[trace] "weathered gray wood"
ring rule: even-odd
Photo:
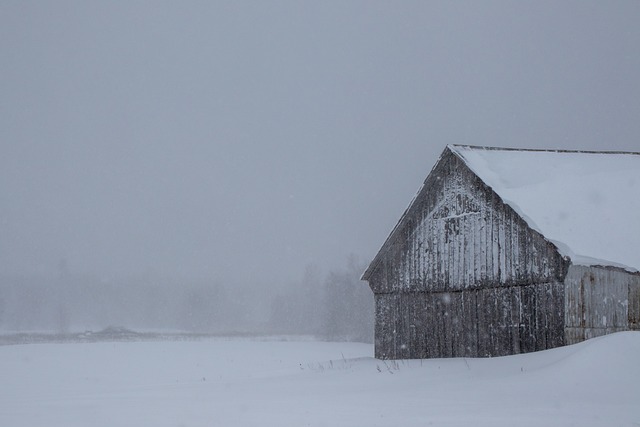
[[[378,281],[374,274],[369,281],[375,292],[420,291],[443,291],[490,286],[494,283],[513,284],[544,283],[562,276],[565,262],[551,243],[538,233],[530,229],[524,221],[455,156],[448,156],[442,160],[425,182],[420,203],[415,203],[399,226],[392,243],[385,248],[386,254],[379,259],[375,271],[383,275]]]
[[[511,286],[431,293],[424,292],[376,294],[376,357],[385,359],[411,358],[499,356],[539,350],[562,345],[564,341],[562,309],[548,312],[546,307],[563,305],[563,285],[558,282],[538,285]]]
[[[567,343],[574,343],[609,333],[637,328],[637,315],[640,310],[640,295],[636,292],[640,287],[640,276],[615,268],[593,266],[589,267],[571,265],[569,269],[565,281],[565,322]]]
[[[492,356],[531,351],[563,344],[564,316],[547,316],[547,312],[562,313],[564,308],[564,294],[561,283],[566,270],[566,263],[553,245],[527,226],[524,220],[507,205],[489,188],[455,155],[444,155],[427,179],[421,192],[401,220],[366,275],[376,296],[376,356],[381,358],[424,357]],[[549,337],[548,329],[555,330]],[[543,286],[537,291],[536,284]]]

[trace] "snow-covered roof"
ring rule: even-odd
[[[640,271],[640,153],[526,150],[450,145],[449,149],[466,163],[470,169],[499,195],[508,204],[525,219],[530,227],[538,231],[557,246],[562,255],[569,256],[574,264],[617,266],[632,271]]]

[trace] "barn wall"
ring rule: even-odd
[[[558,253],[556,248],[538,233],[530,229],[523,220],[492,191],[454,154],[444,155],[426,181],[424,187],[385,246],[376,266],[367,279],[376,296],[376,355],[381,358],[480,356],[510,354],[555,347],[564,344],[564,316],[556,315],[564,310],[564,291],[560,292],[566,269],[566,262]]]
[[[384,294],[376,294],[376,357],[381,359],[498,356],[536,351],[564,345],[563,316],[564,289],[562,283],[555,283],[475,289],[462,291],[429,293],[425,292]]]
[[[575,343],[591,338],[614,332],[623,331],[631,329],[640,329],[640,275],[632,274],[620,269],[602,267],[570,266],[565,281],[565,331],[567,344]]]

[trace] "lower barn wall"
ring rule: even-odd
[[[376,294],[375,357],[383,359],[501,356],[546,349],[564,345],[564,291],[562,283],[553,282],[529,285],[475,289],[453,292],[413,292]]]
[[[614,332],[640,329],[640,275],[627,272],[621,269],[595,266],[590,267],[571,265],[565,278],[565,302],[566,306],[565,315],[565,332],[567,344],[573,344],[584,340]]]

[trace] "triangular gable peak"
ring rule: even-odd
[[[363,275],[362,280],[368,280],[395,240],[396,236],[404,226],[430,186],[429,181],[439,178],[434,173],[449,156],[457,156],[488,187],[494,192],[535,230],[556,246],[562,255],[571,258],[574,264],[614,266],[633,271],[640,269],[640,253],[635,246],[640,240],[640,221],[636,220],[640,209],[640,153],[630,152],[520,149],[461,145],[448,145],[443,152],[404,213]],[[473,212],[474,200],[467,200],[468,212],[452,212],[457,215]],[[436,209],[430,213],[434,217],[453,214]],[[451,205],[447,199],[450,195],[443,195],[443,210]]]
[[[383,244],[375,257],[371,262],[368,267],[362,275],[361,280],[368,280],[381,260],[390,248],[395,236],[402,227],[414,207],[416,201],[422,198],[428,182],[434,171],[438,168],[444,157],[452,154],[449,146],[447,146],[436,162],[432,169],[425,179],[423,183],[420,187],[394,227]]]

